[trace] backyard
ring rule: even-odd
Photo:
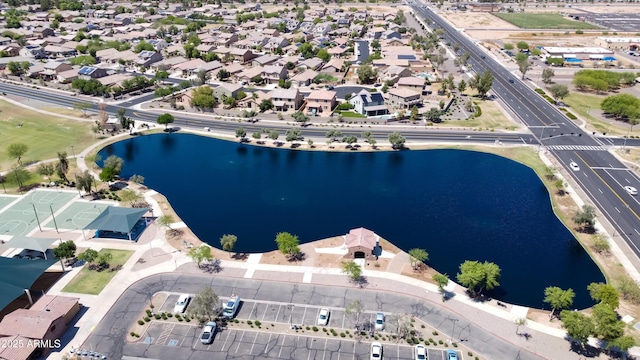
[[[536,14],[526,13],[494,13],[494,15],[506,21],[523,29],[599,29],[599,27],[589,23],[572,20],[556,13],[540,13]]]
[[[126,262],[133,253],[133,251],[110,249],[102,249],[98,254],[109,253],[113,256],[110,262],[109,261],[110,268],[100,271],[90,270],[88,265],[85,265],[75,277],[63,288],[63,292],[79,293],[96,295],[100,293],[117,273],[114,269],[118,269],[126,263]]]

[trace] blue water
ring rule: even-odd
[[[112,153],[124,159],[123,178],[137,173],[145,177],[145,184],[165,195],[181,218],[199,238],[218,248],[222,234],[234,234],[239,237],[234,252],[259,252],[275,250],[275,233],[286,231],[297,235],[304,242],[345,234],[352,228],[366,227],[405,250],[417,247],[427,250],[430,256],[429,265],[455,279],[460,264],[467,259],[494,262],[502,268],[501,286],[490,295],[511,303],[541,308],[544,289],[549,286],[572,288],[576,293],[574,308],[584,308],[593,304],[585,287],[590,283],[604,281],[604,277],[583,248],[552,212],[548,192],[531,168],[492,154],[459,150],[436,150],[368,153],[360,152],[310,152],[256,147],[187,134],[145,135],[110,145],[99,152],[103,160]]]

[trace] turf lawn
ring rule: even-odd
[[[9,158],[6,150],[10,143],[22,143],[27,145],[28,149],[22,160],[23,164],[57,157],[57,152],[66,151],[69,156],[74,155],[70,145],[73,144],[76,155],[96,140],[91,130],[91,122],[86,122],[54,117],[17,106],[4,101],[0,101],[0,133],[5,141],[0,142],[0,169],[7,170],[16,165],[16,160]]]
[[[88,265],[85,265],[77,275],[63,288],[62,292],[90,294],[95,295],[100,293],[117,273],[117,271],[104,270],[102,271],[89,270]],[[103,249],[98,253],[101,254],[107,252],[111,253],[113,257],[110,263],[111,268],[124,264],[133,253],[133,251],[110,249]]]
[[[559,14],[547,13],[534,14],[528,13],[493,13],[498,17],[514,25],[524,29],[594,29],[598,29],[600,28],[589,23],[572,20]]]

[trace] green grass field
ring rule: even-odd
[[[10,143],[22,143],[28,145],[28,150],[22,160],[24,164],[57,157],[57,152],[65,151],[72,156],[71,144],[73,144],[76,155],[96,140],[91,130],[91,123],[54,117],[17,106],[0,100],[0,134],[3,140],[0,145],[0,170],[8,170],[17,164],[16,160],[9,158],[6,150]]]
[[[569,30],[574,29],[598,29],[601,28],[589,23],[572,20],[559,14],[543,13],[538,14],[524,13],[492,13],[496,16],[514,25],[524,29],[565,29]]]
[[[107,270],[99,272],[93,270],[89,270],[86,264],[77,275],[63,288],[63,292],[90,294],[96,295],[100,293],[117,273],[117,271],[113,271]],[[100,254],[107,252],[111,253],[113,257],[110,263],[112,268],[119,265],[123,265],[133,253],[133,251],[110,249],[103,249],[98,253]]]
[[[587,120],[588,125],[587,130],[591,131],[604,132],[610,135],[615,135],[624,136],[629,132],[629,127],[617,122],[611,123],[603,120],[596,116],[599,112],[601,102],[608,96],[604,95],[597,95],[586,93],[582,93],[577,91],[573,91],[562,101],[569,106],[569,111],[579,115],[584,119]],[[632,134],[635,136],[640,134],[640,127],[634,127]]]

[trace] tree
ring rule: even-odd
[[[273,142],[276,143],[280,135],[278,131],[274,129],[270,129],[267,134],[268,138],[275,141]]]
[[[57,154],[58,158],[58,162],[56,166],[56,172],[57,176],[65,182],[69,182],[66,175],[69,169],[69,163],[67,157],[67,153],[65,152],[58,152]]]
[[[595,331],[595,327],[591,318],[581,312],[564,310],[559,314],[562,322],[562,327],[567,330],[567,334],[572,340],[582,344],[587,343],[590,335]]]
[[[622,119],[636,119],[640,118],[640,99],[630,94],[617,94],[605,98],[601,104],[601,108],[605,113],[614,115],[616,117]]]
[[[361,279],[360,278],[362,274],[362,268],[358,264],[353,261],[349,261],[345,262],[342,262],[342,272],[348,276],[349,276],[350,280],[356,282]]]
[[[164,228],[173,232],[174,231],[171,226],[174,222],[173,216],[168,214],[164,214],[166,215],[161,215],[156,221],[158,225],[162,228]]]
[[[325,62],[325,63],[331,60],[331,56],[326,49],[320,49],[316,55],[316,56]]]
[[[161,125],[165,125],[165,129],[167,129],[168,124],[170,124],[174,122],[174,117],[173,115],[168,113],[165,113],[157,117],[157,123]]]
[[[554,70],[550,68],[544,68],[541,75],[542,82],[546,84],[549,84],[553,82],[553,80],[552,80],[555,74]]]
[[[94,179],[90,172],[86,169],[83,173],[76,175],[76,188],[79,190],[87,192],[85,193],[90,193],[91,189]]]
[[[369,84],[374,82],[377,77],[378,73],[376,68],[375,70],[371,65],[361,65],[358,69],[358,78],[361,84]]]
[[[92,249],[88,249],[78,255],[78,259],[82,261],[84,261],[90,264],[94,262],[98,257],[99,255],[97,251]]]
[[[485,98],[487,93],[488,93],[492,86],[493,80],[493,76],[490,71],[486,70],[482,73],[477,75],[469,81],[469,86],[477,91],[480,97]]]
[[[285,134],[286,140],[286,141],[291,142],[299,139],[302,135],[301,130],[298,128],[290,128],[292,129],[288,129]]]
[[[135,183],[139,184],[143,184],[145,179],[144,176],[135,174],[129,177],[129,181]]]
[[[135,207],[144,197],[140,194],[134,190],[126,189],[124,189],[120,191],[120,201],[126,203],[131,207]]]
[[[504,50],[510,51],[514,49],[514,45],[510,43],[505,43],[503,46]]]
[[[28,150],[28,148],[26,144],[18,143],[13,143],[8,146],[8,156],[13,159],[17,159],[18,164],[22,167],[22,157]]]
[[[349,316],[356,329],[358,329],[360,324],[360,319],[364,311],[364,307],[362,303],[358,298],[346,305],[345,310],[345,315]],[[356,337],[359,333],[359,331],[356,331]]]
[[[499,285],[500,269],[496,264],[486,261],[483,263],[476,261],[466,261],[460,265],[460,273],[457,274],[457,278],[460,283],[468,288],[472,296],[474,296],[481,293],[483,289],[491,290],[492,289]]]
[[[237,241],[237,235],[225,234],[220,238],[220,242],[222,247],[224,251],[230,252],[232,251]]]
[[[609,284],[599,283],[592,283],[586,288],[589,290],[591,298],[597,301],[609,305],[613,309],[617,309],[619,306],[619,295],[617,290],[613,286]]]
[[[100,180],[104,182],[109,182],[114,181],[117,174],[116,174],[114,169],[109,167],[104,167],[100,173],[99,176]]]
[[[606,341],[610,341],[620,337],[624,334],[624,329],[625,323],[618,318],[618,314],[607,304],[602,302],[592,307],[592,317],[595,327],[594,335]]]
[[[596,216],[595,209],[593,206],[585,204],[583,205],[581,210],[578,210],[572,219],[576,224],[582,226],[584,231],[588,231],[592,230],[595,224],[595,220]]]
[[[231,75],[230,72],[224,69],[222,69],[217,73],[217,77],[220,81],[224,81],[227,80],[230,76]]]
[[[569,94],[569,90],[567,86],[562,84],[554,84],[547,88],[553,97],[556,101],[559,101],[565,98]]]
[[[240,127],[242,128],[237,128],[235,131],[235,137],[240,139],[241,142],[244,142],[247,134],[247,132],[244,128]]]
[[[414,248],[408,251],[408,253],[410,258],[410,262],[413,269],[416,270],[426,261],[428,260],[429,256],[429,254],[423,249],[418,248]]]
[[[393,149],[402,149],[406,140],[399,132],[394,132],[390,134],[389,133],[388,139],[391,144]]]
[[[212,290],[211,286],[206,286],[202,291],[194,296],[187,310],[187,314],[191,317],[196,318],[202,323],[215,319],[219,313],[219,296]]]
[[[265,111],[273,109],[273,103],[271,99],[263,99],[259,105],[259,108],[261,112],[265,112]]]
[[[514,322],[516,325],[516,335],[519,335],[519,327],[527,324],[527,319],[525,318],[518,318],[514,320]]]
[[[424,114],[424,115],[426,119],[430,121],[435,123],[439,123],[441,121],[440,117],[442,113],[443,112],[438,109],[434,107],[433,107]]]
[[[191,248],[188,253],[188,256],[196,263],[199,268],[201,267],[201,263],[205,261],[210,261],[214,258],[211,253],[211,249],[207,244],[203,244],[196,248]]]
[[[55,248],[53,249],[53,253],[55,257],[61,260],[69,259],[74,257],[77,249],[76,244],[71,240],[67,240],[69,241],[62,242]],[[63,268],[64,270],[64,263]]]
[[[633,337],[629,336],[621,336],[619,337],[608,341],[606,348],[609,349],[615,348],[621,350],[619,351],[625,352],[635,345],[635,340]]]
[[[396,329],[397,337],[397,342],[409,335],[412,329],[412,325],[411,318],[406,314],[395,313],[388,317],[388,322]]]
[[[410,121],[415,122],[418,118],[419,114],[416,105],[414,105],[411,109],[410,114],[410,118],[409,116]]]
[[[449,282],[449,278],[447,274],[434,274],[432,277],[433,281],[434,280],[438,286],[439,291],[444,295],[444,288]]]
[[[276,242],[280,252],[291,257],[300,252],[299,245],[299,241],[298,237],[287,232],[281,232],[276,235],[275,243]]]
[[[524,41],[519,41],[518,43],[517,41],[516,47],[520,50],[528,50],[529,48],[529,44]]]
[[[43,163],[38,166],[37,171],[38,174],[47,178],[49,178],[55,173],[55,169],[53,164],[49,163]]]
[[[191,105],[199,109],[205,109],[209,110],[213,108],[216,104],[216,99],[213,95],[213,89],[209,86],[200,86],[193,90],[192,95]]]
[[[113,257],[112,253],[108,252],[104,252],[99,254],[96,260],[98,264],[101,268],[107,268],[109,267],[109,263],[112,261]]]
[[[549,304],[552,308],[550,315],[550,319],[554,316],[556,311],[569,308],[573,304],[573,300],[575,296],[574,290],[570,289],[564,290],[560,288],[555,286],[551,286],[546,288],[544,292],[545,295],[544,302]]]
[[[259,131],[255,131],[257,132],[252,133],[252,137],[258,141],[259,144],[262,137],[262,133]]]
[[[87,117],[87,110],[91,108],[92,106],[92,104],[84,102],[79,102],[81,103],[74,103],[73,108],[74,109],[82,112],[83,116]]]
[[[522,74],[522,78],[524,81],[526,72],[532,67],[532,65],[529,61],[528,55],[524,53],[519,53],[515,56],[515,60],[518,65],[518,67]]]
[[[463,78],[458,84],[458,90],[461,94],[462,93],[466,90],[467,83],[466,83]]]
[[[112,168],[116,174],[120,174],[124,163],[123,159],[115,155],[111,155],[104,160],[103,166],[105,167]]]

